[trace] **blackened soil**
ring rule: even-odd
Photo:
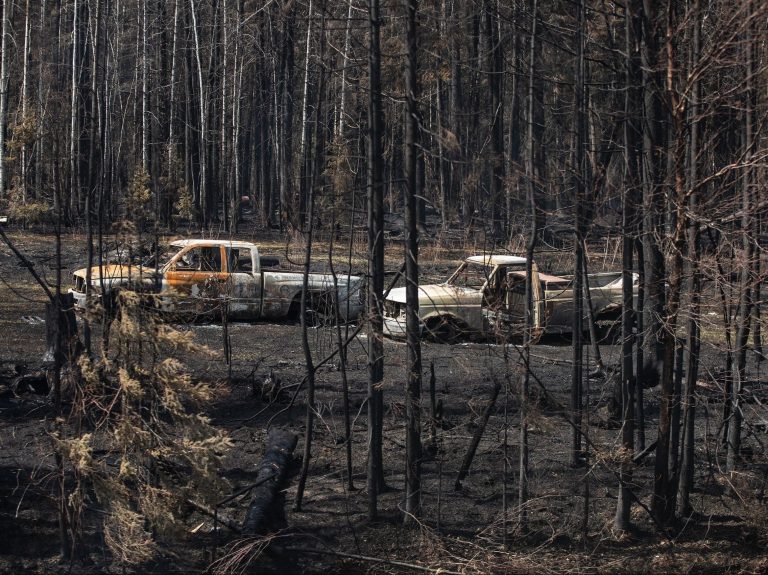
[[[296,469],[285,487],[285,522],[268,547],[216,527],[212,518],[189,510],[186,534],[178,540],[162,542],[163,556],[155,563],[132,569],[115,562],[104,545],[98,508],[87,512],[82,555],[71,562],[60,562],[57,487],[51,438],[52,410],[48,397],[30,392],[16,393],[13,385],[20,372],[40,370],[45,349],[44,294],[6,247],[0,247],[0,518],[0,573],[103,572],[203,573],[217,568],[235,573],[235,564],[221,567],[240,552],[251,561],[245,573],[406,573],[409,564],[427,570],[468,573],[581,573],[765,572],[768,566],[763,550],[768,535],[765,490],[768,465],[762,373],[765,369],[750,360],[750,385],[754,398],[745,405],[744,457],[738,474],[725,475],[721,440],[722,396],[718,373],[724,361],[715,323],[709,329],[699,385],[694,513],[662,532],[647,514],[653,482],[653,452],[635,465],[633,482],[638,501],[631,512],[635,531],[620,536],[611,530],[617,502],[620,432],[607,415],[613,393],[614,377],[587,380],[584,431],[590,439],[581,466],[571,467],[572,431],[569,414],[571,349],[568,339],[547,338],[533,348],[529,425],[528,500],[519,505],[520,349],[514,346],[472,342],[447,345],[425,342],[422,349],[424,368],[422,431],[425,445],[432,446],[428,394],[431,366],[442,417],[433,437],[435,449],[422,463],[422,513],[417,526],[403,527],[406,351],[404,343],[385,341],[384,467],[387,488],[378,500],[379,520],[369,521],[366,482],[367,442],[367,341],[364,330],[350,345],[346,369],[352,421],[353,487],[347,477],[339,358],[334,357],[318,368],[316,414],[310,472],[300,512],[294,510]],[[228,431],[234,443],[219,471],[234,491],[253,483],[269,426],[282,425],[300,436],[296,457],[303,452],[305,428],[304,360],[301,349],[301,328],[298,324],[256,323],[229,325],[232,342],[231,378],[223,361],[188,357],[188,366],[196,378],[223,390],[206,411],[216,425]],[[52,236],[18,233],[11,236],[49,282],[55,280]],[[457,487],[456,476],[495,384],[503,386],[466,477]],[[334,328],[311,328],[309,338],[316,364],[336,350]],[[64,237],[63,278],[84,264],[83,239]],[[224,342],[220,324],[177,326],[195,332],[197,340],[220,352]],[[457,254],[433,252],[422,258],[425,275],[444,276]],[[658,389],[645,390],[646,444],[656,439]],[[218,513],[242,522],[248,497],[223,504]],[[618,367],[619,346],[606,344],[599,348],[606,366]],[[269,375],[284,389],[272,403],[261,392]]]

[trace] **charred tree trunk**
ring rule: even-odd
[[[422,373],[419,310],[418,228],[417,198],[422,195],[418,170],[419,119],[418,100],[420,96],[418,82],[418,39],[417,22],[418,0],[405,0],[407,59],[405,75],[406,96],[405,141],[406,216],[405,270],[406,294],[406,332],[408,355],[406,401],[406,469],[405,524],[413,523],[421,514],[421,472],[422,454],[421,431],[421,395]]]
[[[80,59],[80,13],[81,9],[79,0],[74,0],[73,9],[71,59],[70,111],[69,158],[70,193],[67,202],[69,210],[67,215],[70,220],[78,214],[81,194],[80,182],[79,149],[80,136],[79,132],[80,126],[79,117],[80,75],[79,71]]]
[[[140,94],[141,102],[141,121],[140,125],[141,135],[141,166],[144,172],[150,174],[149,144],[150,140],[149,95],[149,62],[148,29],[147,0],[141,0],[141,52],[140,56],[141,78],[141,90]]]
[[[503,84],[504,70],[503,62],[504,58],[503,47],[500,36],[498,5],[491,0],[485,0],[485,23],[488,48],[488,61],[490,101],[490,131],[492,159],[491,164],[491,208],[492,230],[495,239],[500,238],[504,224],[504,130]]]
[[[30,67],[29,62],[31,47],[31,27],[30,0],[26,0],[24,11],[24,32],[22,66],[21,77],[21,119],[26,125],[29,115],[29,97]],[[29,143],[25,141],[21,143],[20,179],[21,195],[20,199],[22,203],[26,203],[28,199],[28,167]],[[2,81],[2,71],[0,71],[0,83]],[[0,62],[0,70],[3,68]],[[2,197],[2,192],[0,192],[0,197]]]
[[[528,99],[527,120],[528,124],[526,148],[526,176],[530,223],[530,233],[526,253],[525,316],[525,322],[523,354],[524,368],[521,385],[520,405],[519,502],[520,514],[519,518],[521,529],[526,531],[528,520],[527,516],[529,447],[528,440],[528,400],[530,376],[530,348],[534,340],[533,277],[533,257],[538,235],[538,214],[535,167],[535,147],[536,143],[534,115],[535,83],[538,11],[538,0],[532,0],[532,17],[528,74]]]
[[[590,348],[592,352],[595,364],[595,369],[590,373],[590,377],[603,377],[606,375],[605,366],[602,360],[602,355],[599,346],[601,335],[598,331],[598,327],[593,305],[592,300],[590,279],[586,245],[582,236],[582,243],[584,244],[582,248],[582,268],[584,303],[586,305],[585,316],[588,323],[588,327],[590,342]]]
[[[585,12],[584,1],[580,0],[577,7],[578,19],[576,39],[578,53],[577,57],[576,100],[576,110],[577,118],[575,136],[576,140],[573,177],[574,183],[574,270],[572,289],[573,314],[572,321],[572,351],[571,398],[572,436],[570,460],[571,466],[576,467],[582,463],[582,438],[581,434],[582,410],[583,342],[583,277],[584,264],[582,203],[584,199],[585,156],[584,151],[586,136],[584,63],[585,65],[584,42]]]
[[[293,181],[292,177],[293,169],[293,109],[294,103],[292,86],[294,70],[294,22],[293,7],[288,7],[288,12],[283,14],[280,77],[278,85],[279,93],[279,105],[276,110],[278,125],[278,154],[280,221],[281,229],[288,227],[295,227],[293,203]]]
[[[195,0],[190,0],[190,10],[195,48],[194,47],[195,67],[197,82],[199,112],[198,119],[199,132],[197,136],[198,151],[196,174],[192,176],[197,183],[195,195],[196,199],[195,203],[197,223],[201,226],[207,223],[210,209],[208,199],[207,176],[207,143],[208,139],[207,128],[207,99],[204,87],[201,48],[199,37]]]
[[[733,391],[730,398],[731,407],[727,431],[727,446],[726,469],[729,473],[735,470],[740,452],[743,415],[741,408],[742,397],[746,375],[746,357],[753,306],[752,287],[754,283],[755,256],[754,251],[754,195],[755,177],[753,164],[756,152],[755,97],[753,82],[755,72],[754,65],[754,49],[753,26],[750,21],[754,18],[751,0],[748,9],[748,23],[744,37],[745,81],[744,136],[744,164],[742,179],[741,229],[742,255],[740,262],[739,310],[734,353],[735,363]]]
[[[639,156],[640,136],[637,113],[639,97],[637,86],[640,73],[638,44],[642,31],[640,25],[639,1],[635,0],[627,4],[625,28],[626,63],[624,104],[625,118],[624,128],[625,160],[625,189],[622,199],[622,310],[621,379],[622,447],[627,456],[619,472],[619,492],[613,528],[620,533],[630,530],[632,496],[630,486],[633,476],[631,457],[635,449],[634,433],[636,410],[634,393],[638,386],[634,370],[634,356],[633,351],[635,340],[633,325],[639,316],[633,308],[633,258],[638,224],[635,211],[636,201],[636,190],[640,182]]]
[[[660,247],[660,240],[664,233],[661,217],[664,204],[662,186],[663,176],[666,123],[663,116],[661,91],[664,85],[660,73],[659,10],[652,0],[643,0],[642,17],[642,35],[640,40],[642,63],[644,95],[643,148],[643,253],[644,261],[643,342],[643,364],[641,376],[645,388],[657,386],[661,373],[663,328],[661,322],[664,311],[664,262]]]
[[[621,322],[622,326],[621,399],[622,426],[621,445],[625,453],[619,473],[619,493],[614,524],[614,529],[619,532],[627,532],[630,528],[632,495],[630,488],[633,476],[632,459],[634,452],[634,392],[633,347],[634,340],[633,327],[634,320],[633,299],[633,240],[630,234],[634,217],[631,190],[624,193],[623,212],[622,263],[622,311]]]
[[[368,492],[368,517],[372,520],[378,517],[378,494],[384,487],[382,448],[383,404],[383,298],[384,276],[383,160],[382,155],[383,117],[381,90],[380,15],[379,0],[369,0],[369,50],[368,55],[370,88],[368,106],[368,230],[369,286],[368,290],[369,332],[368,440],[369,447],[367,484]]]
[[[459,40],[459,34],[451,33],[448,37],[448,46],[450,66],[450,72],[448,92],[448,108],[447,112],[448,128],[453,135],[457,138],[456,149],[449,165],[448,200],[452,208],[457,208],[456,201],[463,201],[463,194],[460,190],[463,163],[455,161],[456,157],[462,158],[466,148],[462,139],[458,138],[461,130],[460,111],[463,107],[461,47]],[[452,30],[458,29],[460,20],[457,0],[446,0],[450,2],[447,9],[449,25]],[[444,226],[448,225],[447,213],[444,217]],[[446,211],[446,205],[442,209]]]
[[[663,345],[663,359],[661,381],[659,416],[654,479],[654,492],[651,508],[658,524],[665,525],[672,519],[675,509],[675,499],[677,491],[676,479],[670,469],[675,458],[673,451],[676,442],[673,438],[675,393],[674,387],[677,343],[677,330],[682,290],[683,270],[683,253],[687,226],[686,161],[686,149],[685,102],[678,92],[675,83],[673,34],[674,8],[671,2],[667,5],[667,26],[666,57],[667,75],[666,88],[673,122],[674,148],[671,158],[674,176],[674,196],[676,209],[672,237],[672,252],[669,268],[669,286],[664,318]]]
[[[176,120],[176,87],[178,75],[177,64],[177,45],[179,38],[178,24],[179,20],[179,5],[184,0],[174,0],[174,7],[172,29],[170,73],[170,79],[168,103],[168,120],[167,160],[167,174],[168,188],[176,186],[175,179],[175,166],[177,151],[175,124]],[[162,221],[173,230],[173,224],[171,220],[170,205],[165,209],[166,201],[170,204],[171,190],[166,188],[165,195],[161,200],[164,206]]]
[[[10,59],[8,55],[9,39],[11,22],[10,17],[12,6],[12,0],[3,0],[2,4],[2,22],[0,26],[0,199],[5,199],[5,189],[7,177],[6,173],[7,169],[5,161],[5,144],[7,124],[9,72]]]
[[[308,474],[313,435],[314,415],[316,410],[315,401],[315,368],[308,337],[307,306],[310,301],[309,288],[309,279],[315,217],[314,208],[316,187],[321,178],[320,170],[323,163],[322,159],[324,147],[324,139],[322,138],[320,117],[323,106],[323,92],[325,75],[321,71],[315,111],[315,128],[316,132],[314,136],[315,147],[314,152],[315,160],[311,165],[310,178],[307,197],[306,252],[304,266],[301,309],[302,345],[307,373],[307,402],[305,446],[301,472],[295,500],[295,510],[301,510],[304,488]],[[320,61],[323,56],[322,48],[324,40],[325,20],[322,23]]]
[[[350,491],[355,490],[353,475],[352,440],[352,430],[349,395],[349,385],[347,373],[347,348],[343,341],[347,338],[342,336],[341,316],[338,297],[333,297],[336,343],[339,356],[340,373],[342,381],[342,398],[343,410],[345,451],[346,455],[347,487]],[[329,268],[333,277],[335,295],[339,293],[338,277],[333,262],[334,233],[331,236],[328,257]],[[345,317],[349,317],[349,299],[347,299]],[[347,274],[346,289],[350,290],[349,277]],[[350,244],[349,256],[350,260],[352,256],[352,249]],[[350,230],[350,243],[354,235]],[[347,269],[351,271],[351,261]],[[349,228],[352,229],[352,221]],[[334,216],[334,226],[336,221]]]

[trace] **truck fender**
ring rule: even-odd
[[[332,290],[309,290],[307,297],[307,305],[306,309],[308,314],[307,323],[312,326],[325,325],[329,323],[334,323],[334,311]],[[287,316],[290,321],[300,321],[302,290],[298,290],[291,301]]]

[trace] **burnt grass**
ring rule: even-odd
[[[768,469],[762,368],[749,359],[751,401],[746,403],[743,455],[738,474],[724,475],[725,454],[718,434],[723,419],[719,374],[725,361],[717,325],[711,327],[703,352],[698,401],[694,514],[661,531],[642,507],[650,507],[654,457],[652,452],[634,466],[635,492],[641,504],[633,505],[633,532],[619,536],[612,531],[618,487],[617,458],[621,432],[607,416],[613,378],[589,379],[585,393],[587,429],[591,442],[584,466],[570,467],[571,430],[565,409],[570,398],[571,348],[568,338],[547,337],[532,348],[529,490],[526,530],[520,529],[517,493],[520,423],[519,348],[486,342],[423,343],[423,435],[428,443],[430,365],[434,367],[436,396],[443,410],[436,436],[437,452],[423,460],[423,512],[418,526],[403,527],[406,344],[385,340],[384,425],[384,465],[387,488],[379,500],[380,520],[369,522],[366,486],[367,428],[367,342],[364,331],[350,344],[347,369],[353,425],[353,491],[347,487],[340,367],[335,357],[316,370],[317,414],[310,469],[301,512],[292,509],[299,463],[294,466],[284,491],[284,517],[276,520],[273,541],[243,571],[258,573],[398,573],[440,570],[467,573],[577,573],[766,572],[768,564],[763,548],[768,537],[765,491]],[[138,568],[119,564],[110,557],[98,525],[102,518],[95,506],[85,513],[84,556],[66,564],[59,560],[56,481],[50,429],[53,411],[47,395],[12,388],[18,370],[40,370],[45,349],[44,294],[4,245],[0,249],[0,501],[0,573],[111,572],[193,573],[213,571],[214,561],[240,553],[255,541],[244,540],[193,509],[184,510],[187,530],[174,541],[161,541],[162,557]],[[295,323],[229,324],[232,347],[231,379],[224,362],[187,358],[193,376],[221,390],[205,413],[230,434],[233,443],[218,472],[229,481],[232,494],[254,481],[269,425],[293,430],[300,438],[294,457],[298,461],[303,451],[305,412],[303,381],[306,372],[301,347],[301,327]],[[49,234],[17,231],[10,236],[49,281],[55,281],[54,237]],[[455,489],[458,470],[495,384],[503,385],[467,477]],[[66,287],[72,270],[85,264],[83,236],[64,236],[62,277]],[[422,256],[423,275],[442,278],[465,250]],[[312,328],[308,334],[316,363],[336,349],[334,328]],[[194,332],[199,341],[220,352],[223,340],[221,324],[177,325]],[[646,443],[655,440],[658,415],[658,388],[645,390]],[[220,515],[243,521],[249,498],[240,496],[220,506]],[[285,389],[273,403],[261,395],[262,384],[271,373]],[[600,345],[604,363],[618,368],[619,345]],[[400,246],[388,251],[396,270]],[[286,242],[272,238],[275,254]]]

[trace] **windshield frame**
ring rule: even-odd
[[[450,285],[454,287],[483,291],[488,285],[497,272],[499,267],[498,265],[491,265],[487,263],[464,261],[451,275],[445,282],[445,285]],[[482,274],[485,279],[483,284],[478,286],[461,284],[456,281],[466,268],[470,267],[479,268],[477,275],[479,276],[482,270],[491,270],[487,273]]]

